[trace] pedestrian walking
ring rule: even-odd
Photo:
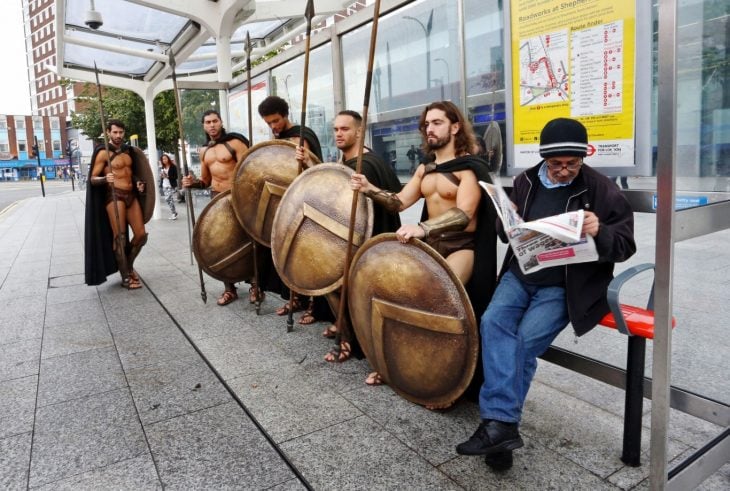
[[[174,162],[167,154],[163,154],[160,161],[162,169],[161,170],[161,177],[163,193],[171,214],[168,220],[176,220],[178,216],[176,210],[174,197],[176,191],[178,174],[176,166]]]

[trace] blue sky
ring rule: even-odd
[[[24,34],[22,18],[22,5],[20,0],[2,0],[2,7],[0,11],[0,44],[3,50],[3,75],[0,84],[0,114],[30,114],[30,106],[27,73],[27,66],[24,41]]]

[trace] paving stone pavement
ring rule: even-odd
[[[83,279],[83,192],[23,200],[0,218],[0,489],[480,489],[648,489],[649,400],[645,405],[643,467],[629,468],[620,461],[623,391],[542,361],[526,405],[522,428],[526,447],[516,452],[514,469],[504,473],[490,472],[481,458],[457,456],[453,446],[469,436],[478,423],[477,407],[463,400],[447,411],[432,412],[403,400],[387,386],[369,387],[362,383],[369,369],[366,359],[333,365],[321,360],[331,344],[320,336],[324,324],[299,326],[287,334],[284,320],[273,313],[282,300],[268,295],[258,316],[245,298],[222,308],[214,304],[223,284],[207,277],[208,304],[201,303],[197,269],[191,265],[184,205],[177,221],[151,220],[149,242],[135,265],[146,287],[132,292],[121,289],[118,274],[99,287],[87,287]],[[679,324],[673,340],[673,384],[728,402],[729,315],[730,231],[677,245],[675,304]],[[597,329],[575,343],[569,329],[558,338],[558,345],[623,367],[626,340],[612,331]],[[721,428],[673,411],[669,449],[672,459],[681,459],[719,433]],[[638,255],[621,268],[653,259],[654,224],[652,215],[637,215]],[[730,489],[730,463],[700,485],[703,490]],[[637,285],[630,295],[646,294],[647,285]],[[206,202],[202,197],[195,200],[198,213]],[[646,367],[651,370],[651,346]]]

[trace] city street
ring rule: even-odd
[[[17,202],[27,198],[42,196],[41,183],[38,181],[14,181],[6,182],[0,181],[0,215],[10,206]],[[46,181],[44,184],[46,196],[57,195],[73,191],[71,181],[59,180]],[[78,193],[78,186],[74,183],[75,188]]]

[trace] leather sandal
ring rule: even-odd
[[[217,303],[220,306],[224,306],[229,304],[234,301],[238,298],[237,292],[228,290],[225,290],[222,295],[218,298]]]
[[[377,372],[371,372],[366,378],[365,383],[368,385],[372,386],[376,386],[383,385],[384,382],[382,376]]]
[[[337,362],[341,363],[349,359],[351,355],[351,347],[349,342],[342,341],[339,346],[335,346],[325,355],[324,360],[331,363]]]
[[[297,297],[293,296],[291,300],[287,302],[281,307],[275,311],[276,315],[282,316],[287,315],[292,307],[293,306],[292,312],[295,312],[301,310],[301,306]]]
[[[326,328],[325,329],[322,333],[322,336],[326,338],[332,338],[336,337],[337,330],[336,325],[332,324]]]
[[[122,287],[123,287],[129,290],[142,289],[142,284],[138,277],[136,279],[131,275],[126,278],[122,280]]]

